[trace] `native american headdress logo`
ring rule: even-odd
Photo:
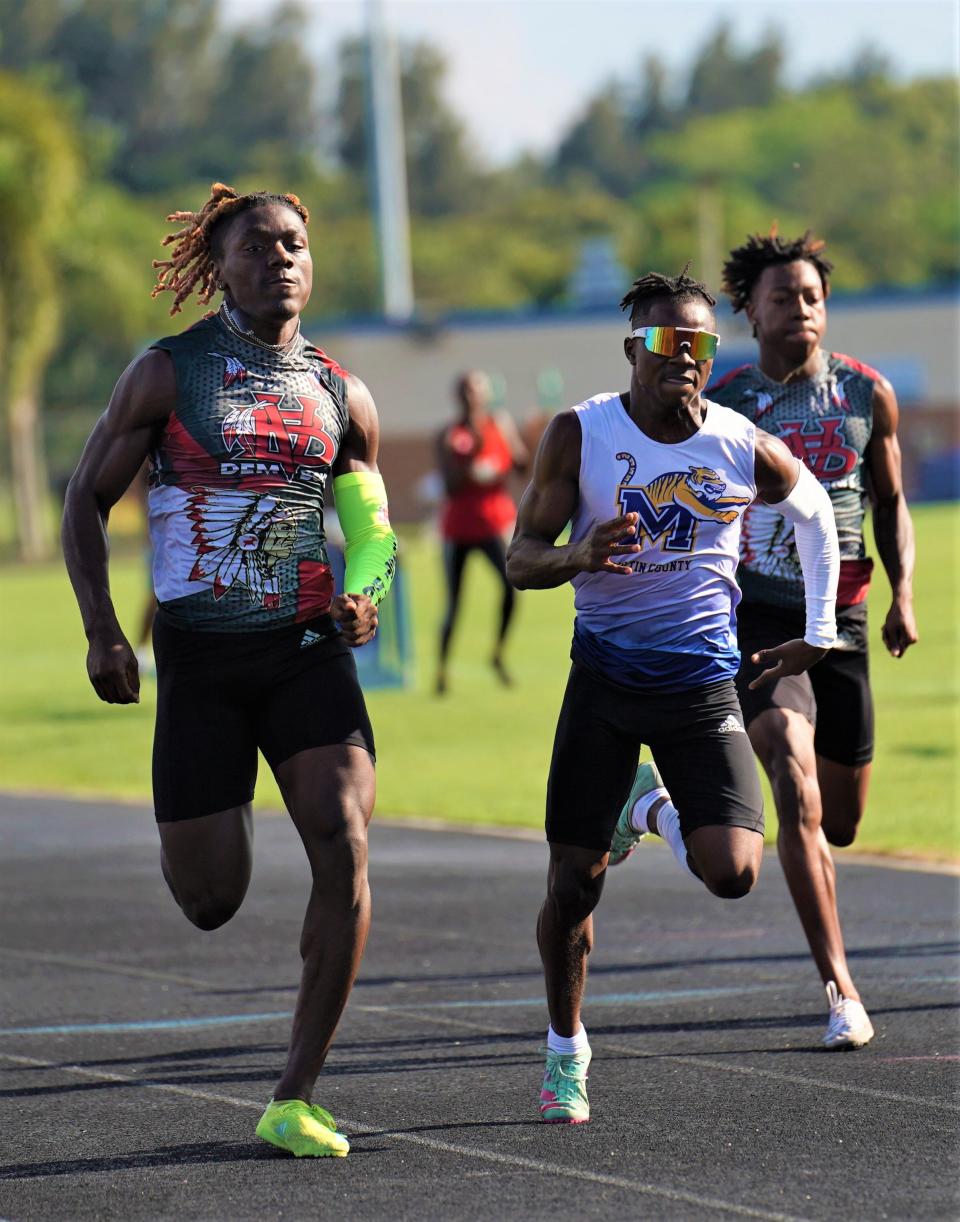
[[[757,416],[763,415],[773,406],[774,400],[773,395],[766,391],[762,390],[755,390],[751,388],[744,391],[744,396],[754,397],[756,401],[756,406]]]
[[[751,566],[766,576],[777,579],[795,576],[795,568],[791,562],[794,540],[794,525],[787,521],[767,505],[756,502],[745,512],[741,545],[742,559]]]
[[[257,425],[255,414],[257,404],[249,406],[233,408],[226,413],[221,424],[221,435],[224,448],[229,456],[236,457],[246,453],[252,456],[256,451]]]
[[[851,410],[851,405],[848,399],[846,391],[846,384],[852,380],[852,375],[849,375],[843,379],[835,378],[831,379],[831,400],[833,405],[847,411]]]
[[[269,609],[280,605],[282,591],[276,567],[278,562],[289,557],[293,551],[297,532],[295,520],[273,495],[265,493],[196,489],[191,497],[188,515],[192,521],[197,558],[190,576],[192,580],[213,580],[214,597],[219,600],[235,585],[247,588],[251,601]]]
[[[248,371],[239,359],[234,356],[211,351],[207,355],[225,361],[225,368],[223,378],[223,389],[228,388],[236,382],[243,384],[248,375]]]

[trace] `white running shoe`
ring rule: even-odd
[[[650,834],[648,831],[636,831],[631,822],[631,817],[634,806],[641,797],[655,789],[663,787],[663,780],[653,762],[639,764],[628,799],[623,807],[614,831],[608,859],[608,866],[614,866],[626,860],[632,853],[641,840]]]
[[[874,1037],[874,1029],[865,1009],[860,1001],[843,998],[833,980],[826,983],[826,991],[830,1008],[830,1016],[827,1030],[823,1039],[824,1045],[830,1049],[845,1049],[865,1046]]]

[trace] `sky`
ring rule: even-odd
[[[445,53],[449,65],[445,93],[483,158],[493,166],[527,151],[541,152],[554,145],[594,92],[613,79],[626,83],[648,54],[656,54],[683,82],[696,51],[721,20],[729,23],[737,47],[751,49],[770,28],[781,32],[787,47],[786,76],[792,85],[846,66],[859,48],[869,45],[888,57],[898,78],[960,73],[960,0],[678,0],[381,0],[386,23],[398,37],[427,41]],[[367,0],[300,0],[310,15],[306,42],[322,65],[335,66],[335,47],[343,38],[363,31]],[[266,20],[276,0],[220,0],[231,26]]]

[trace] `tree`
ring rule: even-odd
[[[773,31],[768,32],[764,40],[753,52],[741,53],[732,45],[729,24],[721,23],[699,52],[691,72],[686,101],[686,111],[694,113],[719,113],[744,106],[765,106],[773,101],[780,89],[784,53],[779,36]]]
[[[720,112],[735,107],[739,99],[738,60],[732,44],[729,24],[722,22],[700,49],[692,67],[687,93],[685,109],[689,112],[711,113]]]
[[[189,170],[189,138],[206,122],[217,67],[212,49],[217,20],[217,0],[139,0],[133,5],[112,0],[85,0],[65,8],[65,14],[51,40],[46,54],[60,66],[66,82],[83,90],[91,114],[117,132],[117,149],[112,171],[117,179],[136,190],[153,190]]]
[[[640,138],[671,127],[675,120],[674,111],[668,99],[669,74],[666,65],[656,55],[650,55],[645,58],[642,69],[643,85],[636,103],[633,107],[630,121],[633,132]]]
[[[41,434],[41,393],[45,369],[57,343],[60,331],[61,291],[55,249],[57,233],[80,182],[79,135],[61,106],[40,88],[0,72],[0,213],[4,218],[5,238],[0,256],[0,398],[6,430],[20,556],[29,561],[48,556],[52,540],[46,514],[47,480]]]
[[[407,173],[411,211],[424,216],[440,216],[470,211],[482,175],[467,144],[464,127],[444,100],[442,90],[447,65],[440,52],[424,43],[402,45],[400,49],[401,92]],[[364,42],[353,40],[341,46],[341,75],[337,101],[338,152],[345,169],[364,179],[368,172],[367,63]]]
[[[782,88],[782,74],[785,56],[783,44],[779,35],[771,29],[757,47],[742,58],[739,74],[743,89],[741,104],[747,106],[768,106],[775,100]]]
[[[561,140],[554,162],[555,175],[563,182],[576,174],[588,174],[598,186],[616,195],[626,195],[636,184],[640,172],[639,146],[628,125],[623,92],[619,86],[610,84],[589,102],[583,114]]]
[[[304,47],[305,10],[295,2],[282,4],[260,25],[226,37],[220,32],[218,0],[0,0],[5,37],[0,46],[0,61],[18,69],[36,67],[61,89],[81,92],[88,114],[112,134],[113,158],[110,169],[113,179],[138,192],[153,192],[198,177],[231,179],[256,167],[284,177],[314,156],[317,116],[314,101],[316,74]]]
[[[22,68],[44,58],[48,53],[52,37],[64,17],[65,7],[63,0],[0,0],[0,67]]]
[[[201,142],[202,154],[196,158],[196,172],[211,178],[266,169],[282,177],[314,157],[319,122],[316,101],[316,77],[314,67],[304,48],[305,10],[297,3],[285,3],[275,10],[268,21],[251,32],[237,33],[230,42],[220,66],[206,126],[211,135]]]
[[[340,163],[347,171],[363,181],[368,173],[367,92],[367,63],[366,42],[362,39],[348,39],[341,43],[337,56],[340,68],[339,82],[335,107],[337,132],[335,150]]]
[[[655,203],[669,233],[670,211],[664,201],[674,199],[677,222],[706,181],[717,192],[723,217],[723,242],[740,241],[748,230],[766,230],[776,218],[782,232],[801,232],[810,225],[828,239],[838,287],[859,288],[875,284],[910,284],[958,273],[958,215],[956,207],[960,137],[953,81],[927,81],[904,86],[888,83],[866,103],[844,86],[830,85],[787,97],[761,111],[745,109],[693,118],[678,131],[651,143],[659,170],[658,180],[634,197],[638,212],[645,218]]]
[[[464,126],[447,105],[442,95],[446,64],[441,53],[426,44],[418,43],[406,48],[401,57],[401,91],[407,144],[408,176],[412,209],[421,215],[432,216],[469,211],[475,204],[474,194],[478,184],[479,172],[467,145]]]

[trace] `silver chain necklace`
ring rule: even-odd
[[[272,352],[285,354],[300,337],[300,321],[298,317],[296,333],[289,340],[281,344],[272,344],[262,340],[251,330],[246,330],[241,327],[225,302],[220,307],[220,316],[224,322],[239,338]]]

